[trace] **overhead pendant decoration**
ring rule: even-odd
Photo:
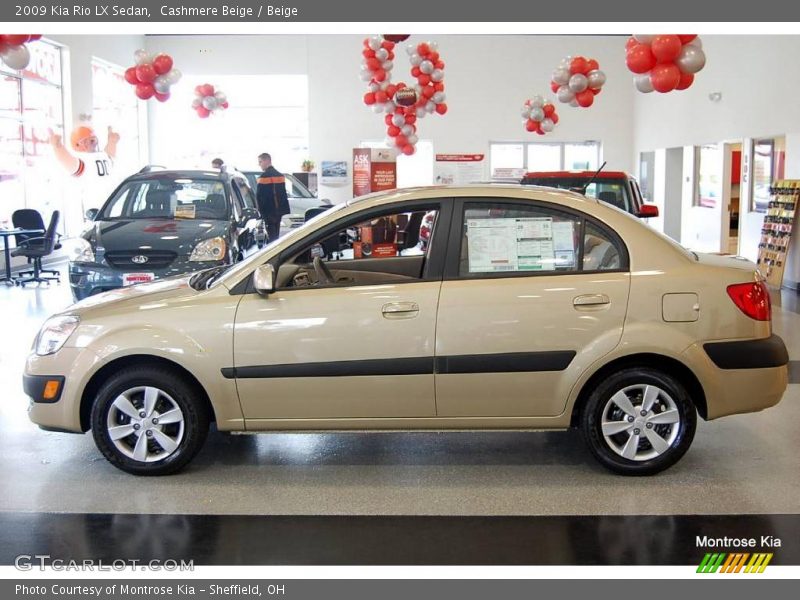
[[[411,65],[411,75],[418,81],[413,87],[403,82],[391,83],[391,72],[394,68],[395,42],[388,38],[405,38],[409,36],[375,36],[365,39],[360,77],[369,87],[362,100],[377,114],[386,113],[385,120],[387,128],[386,144],[409,156],[415,153],[417,141],[417,120],[433,112],[443,116],[448,110],[444,88],[444,72],[445,64],[441,59],[436,42],[409,43],[406,49]]]
[[[200,118],[207,118],[215,112],[227,109],[229,106],[226,94],[210,84],[206,83],[195,87],[195,97],[192,103],[192,107],[197,113]]]
[[[170,96],[170,87],[179,81],[182,76],[181,72],[173,66],[173,59],[168,54],[162,53],[151,55],[144,49],[139,49],[134,54],[135,66],[129,67],[125,72],[124,77],[126,81],[135,87],[135,95],[142,100],[147,100],[154,97],[161,102],[167,101]]]
[[[526,131],[543,135],[552,131],[559,120],[554,105],[539,94],[532,98],[527,100],[522,108],[521,113]]]
[[[602,88],[606,81],[606,74],[599,69],[599,63],[594,59],[577,56],[566,56],[552,73],[551,89],[557,96],[559,101],[575,107],[589,108],[594,102],[594,97],[601,92]]]
[[[30,64],[30,52],[27,47],[27,43],[38,40],[42,37],[40,34],[0,34],[0,60],[9,68],[15,70],[23,70]]]
[[[635,74],[634,81],[636,89],[643,93],[657,92],[666,93],[676,90],[684,90],[691,86],[694,81],[694,75],[705,67],[706,59],[700,38],[695,34],[680,35],[676,34],[660,35],[644,35],[638,34],[629,38],[626,47],[626,63],[629,70]]]

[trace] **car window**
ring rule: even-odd
[[[240,193],[243,203],[246,208],[256,208],[257,206],[255,197],[252,190],[245,181],[235,178],[233,181],[234,186]]]
[[[601,179],[592,183],[586,188],[585,195],[602,201],[628,212],[635,212],[627,181],[623,179]],[[584,177],[528,177],[523,180],[524,185],[537,185],[567,189],[580,192],[586,184],[588,179]]]
[[[584,235],[583,266],[583,271],[614,270],[620,268],[622,252],[616,241],[611,238],[606,232],[602,231],[592,223],[587,222]]]
[[[290,198],[314,198],[314,197],[305,186],[291,176],[286,176],[285,180],[287,195]]]
[[[459,269],[459,275],[463,277],[478,277],[483,275],[522,272],[577,271],[581,218],[536,206],[525,206],[517,204],[489,203],[472,203],[465,205]]]
[[[150,218],[220,220],[227,220],[229,211],[228,200],[224,184],[220,180],[186,178],[172,179],[164,179],[133,180],[122,185],[104,207],[100,219],[127,219]]]

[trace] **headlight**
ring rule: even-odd
[[[95,256],[91,243],[82,238],[75,238],[72,250],[71,260],[74,262],[95,262]]]
[[[80,321],[79,317],[75,316],[59,316],[48,319],[42,327],[36,339],[36,354],[40,356],[44,356],[55,353],[60,350],[77,327]]]
[[[226,242],[224,238],[220,237],[217,237],[199,242],[195,247],[190,257],[189,261],[219,261],[224,259],[226,254]]]

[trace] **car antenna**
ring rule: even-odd
[[[583,195],[585,195],[588,188],[592,183],[594,183],[599,174],[603,170],[607,163],[605,160],[602,164],[593,175],[582,188],[581,193]]]

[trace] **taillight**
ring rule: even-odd
[[[728,294],[739,309],[750,318],[761,321],[771,321],[771,303],[768,289],[763,281],[730,285],[726,288]]]

